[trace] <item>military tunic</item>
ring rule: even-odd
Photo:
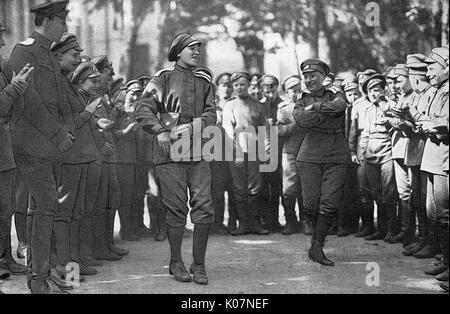
[[[263,218],[270,229],[275,229],[279,224],[279,216],[280,197],[282,196],[283,188],[282,184],[283,182],[283,177],[282,160],[282,154],[283,146],[282,144],[278,146],[278,166],[276,171],[272,172],[266,172],[262,174],[263,180],[263,186],[265,190],[263,194],[266,196],[267,206]],[[267,114],[267,118],[271,126],[276,126],[278,123],[278,115],[279,105],[284,101],[278,96],[274,101],[270,101],[265,97],[260,101],[264,107]]]
[[[421,170],[426,172],[427,176],[427,213],[429,218],[434,222],[448,224],[449,218],[449,159],[449,132],[448,128],[449,118],[449,84],[448,80],[439,85],[435,96],[428,109],[428,119],[432,121],[435,120],[441,122],[447,123],[447,128],[445,131],[441,130],[438,134],[434,134],[429,137],[425,145],[422,163]]]
[[[283,175],[283,196],[283,205],[287,221],[291,219],[294,221],[295,215],[295,206],[298,200],[301,209],[303,206],[303,202],[301,196],[301,179],[297,167],[296,159],[301,145],[306,134],[306,130],[300,128],[297,124],[293,116],[294,109],[296,104],[289,100],[280,104],[279,107],[277,119],[278,123],[278,134],[283,145],[282,161]]]
[[[138,122],[149,134],[158,135],[168,131],[160,119],[162,114],[176,114],[180,116],[178,123],[183,124],[192,123],[195,119],[199,119],[202,131],[205,127],[215,125],[216,121],[215,97],[212,84],[208,79],[192,70],[176,65],[173,69],[161,71],[154,76],[147,86],[137,106],[135,115]],[[167,212],[167,224],[173,228],[185,226],[189,209],[187,205],[189,201],[191,206],[191,221],[195,224],[210,224],[214,222],[214,213],[211,196],[211,165],[203,160],[202,156],[198,156],[196,150],[185,155],[187,162],[175,162],[170,155],[165,155],[159,146],[155,137],[153,143],[153,159],[156,166],[155,174],[160,187],[162,205]],[[188,187],[191,195],[189,200],[187,193]]]
[[[10,120],[12,113],[12,108],[13,104],[19,97],[19,92],[13,84],[9,84],[3,70],[0,62],[0,192],[0,241],[3,243],[10,234],[12,207],[12,198],[11,200],[13,181],[16,167],[13,154],[11,134],[10,131]]]
[[[299,126],[308,130],[299,151],[297,159],[301,179],[303,200],[305,209],[314,222],[319,214],[333,219],[340,205],[344,192],[344,187],[348,174],[348,166],[351,162],[350,151],[346,142],[345,134],[345,114],[347,107],[347,103],[343,94],[323,89],[309,95],[305,93],[297,103],[294,112],[294,117]],[[308,106],[312,106],[312,110],[307,110]]]
[[[62,144],[68,143],[68,133],[74,134],[75,126],[71,110],[60,75],[61,70],[58,62],[50,51],[51,41],[35,31],[28,40],[15,46],[8,62],[8,74],[11,79],[13,71],[18,74],[28,62],[34,69],[30,76],[29,85],[24,95],[18,99],[14,106],[11,126],[15,158],[18,170],[28,188],[31,195],[30,213],[33,221],[33,229],[28,231],[31,235],[31,250],[28,259],[31,264],[33,281],[44,281],[50,279],[50,271],[49,264],[54,219],[57,213],[58,203],[57,191],[58,187],[57,180],[60,168]]]
[[[367,142],[363,141],[362,134],[367,127],[364,123],[366,122],[365,118],[366,110],[371,104],[366,97],[354,103],[351,117],[352,123],[349,136],[349,144],[352,155],[356,156],[360,162],[360,165],[357,165],[357,177],[359,194],[363,203],[368,203],[373,202],[368,181],[366,175],[365,169],[366,165],[365,158],[365,152],[367,148]]]
[[[236,203],[237,214],[241,225],[246,225],[250,223],[248,214],[263,205],[263,183],[262,175],[260,171],[260,158],[254,150],[257,146],[251,148],[248,143],[258,143],[258,133],[259,127],[269,127],[266,112],[263,106],[256,100],[250,96],[244,98],[238,97],[233,98],[225,104],[223,115],[223,127],[227,135],[227,140],[233,142],[234,160],[229,163]],[[239,135],[238,130],[244,133]]]

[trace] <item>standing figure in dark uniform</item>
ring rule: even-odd
[[[146,131],[156,136],[153,146],[154,161],[156,165],[156,178],[160,187],[161,199],[161,204],[167,212],[168,235],[171,252],[170,272],[178,282],[189,282],[193,280],[184,265],[181,252],[183,236],[189,212],[188,200],[191,206],[191,219],[195,226],[193,238],[193,261],[190,271],[194,276],[194,281],[198,284],[204,285],[208,284],[205,265],[205,257],[210,226],[214,221],[214,212],[211,195],[211,171],[210,164],[206,162],[198,151],[196,143],[183,148],[181,152],[175,148],[179,141],[188,140],[201,143],[201,131],[208,126],[214,126],[216,122],[215,100],[213,86],[208,77],[193,70],[198,66],[200,54],[200,42],[186,34],[181,34],[175,38],[169,50],[168,61],[177,63],[173,69],[159,71],[147,86],[136,110],[136,120]]]
[[[115,160],[115,149],[111,129],[113,123],[109,117],[104,106],[103,99],[95,110],[93,121],[100,120],[107,122],[108,127],[104,129],[99,128],[95,123],[91,123],[92,134],[99,153],[100,159],[102,162],[97,164],[101,167],[100,175],[94,208],[92,211],[92,230],[89,225],[89,220],[82,222],[82,229],[87,233],[81,236],[87,237],[82,240],[82,247],[86,247],[82,252],[82,260],[85,265],[93,267],[102,265],[96,260],[120,260],[122,256],[127,254],[127,252],[113,246],[112,240],[109,236],[110,229],[107,229],[106,220],[106,210],[110,204],[114,204],[113,208],[117,208],[120,201],[120,196],[115,165],[111,166],[112,169],[110,173],[110,164],[102,161]],[[72,83],[76,85],[85,102],[90,103],[99,99],[100,79],[100,73],[92,61],[80,64],[74,72]],[[116,184],[112,186],[107,185],[109,178],[116,179]]]
[[[140,82],[136,80],[132,80],[126,84],[126,90],[123,91],[122,104],[115,104],[119,111],[116,123],[113,129],[113,133],[116,147],[117,165],[117,170],[121,193],[121,200],[119,209],[119,213],[121,225],[121,234],[124,239],[132,241],[139,240],[139,236],[136,235],[137,227],[135,216],[142,212],[140,209],[138,213],[132,213],[133,206],[136,180],[137,175],[136,171],[137,159],[137,133],[140,127],[134,119],[134,104],[142,92],[142,86]],[[142,200],[144,199],[144,195],[142,195]]]
[[[20,96],[24,94],[28,86],[28,79],[33,70],[28,64],[18,74],[13,76],[11,82],[7,79],[3,69],[2,59],[0,57],[0,279],[5,279],[10,276],[10,272],[16,275],[23,275],[27,273],[26,267],[18,264],[14,261],[11,250],[11,220],[13,212],[12,188],[14,179],[16,175],[16,165],[14,160],[11,134],[10,129],[10,122],[12,114],[12,108],[14,103]],[[0,22],[0,50],[5,44],[2,33],[6,30]]]
[[[317,59],[309,59],[300,66],[305,78],[306,85],[310,93],[305,93],[298,102],[294,112],[294,117],[300,127],[309,129],[301,147],[297,158],[302,187],[304,207],[311,219],[315,228],[312,240],[312,246],[309,252],[309,256],[311,260],[326,266],[335,266],[334,262],[326,258],[323,248],[325,241],[343,197],[345,184],[348,176],[348,167],[351,162],[351,157],[345,136],[345,113],[347,109],[347,103],[343,94],[336,90],[326,90],[323,85],[323,81],[330,70],[327,64]]]
[[[222,161],[211,161],[212,173],[214,174],[212,182],[212,191],[213,203],[215,211],[215,225],[211,228],[211,233],[222,235],[225,235],[236,229],[237,217],[234,194],[233,189],[232,178],[228,164],[225,160],[225,151],[223,150]],[[224,73],[219,75],[216,81],[216,85],[218,90],[218,97],[216,105],[217,113],[217,126],[222,129],[223,134],[222,143],[225,143],[225,131],[222,126],[223,120],[223,111],[226,103],[230,100],[233,92],[230,73]],[[225,202],[225,192],[228,192],[228,208],[229,214],[228,229],[224,224]]]
[[[299,213],[302,229],[305,233],[311,235],[312,232],[309,220],[306,216],[303,207],[303,202],[301,196],[301,180],[296,163],[298,152],[306,134],[305,130],[300,128],[293,117],[293,113],[297,100],[302,96],[301,79],[298,75],[288,77],[283,81],[282,86],[283,91],[287,93],[290,99],[283,102],[279,105],[278,112],[278,135],[283,146],[282,157],[283,181],[283,190],[282,201],[285,213],[286,225],[282,232],[285,235],[290,235],[299,232],[300,230],[295,210],[297,202],[299,206]]]
[[[267,204],[264,205],[262,218],[265,228],[272,232],[281,232],[282,230],[279,220],[280,200],[282,193],[282,166],[280,161],[278,167],[274,172],[262,174],[263,180],[264,193],[266,197]],[[283,101],[280,97],[278,92],[279,84],[279,80],[272,75],[264,75],[260,81],[262,88],[264,97],[261,102],[265,109],[270,126],[276,126],[278,122],[278,107]],[[282,161],[282,145],[278,145],[280,146],[272,148],[278,150],[278,160]]]
[[[67,99],[63,83],[60,78],[61,69],[57,60],[50,52],[50,47],[53,42],[58,42],[67,29],[66,22],[68,1],[57,1],[38,4],[32,7],[31,12],[35,14],[35,21],[36,30],[29,39],[17,45],[14,49],[9,60],[8,67],[10,78],[27,64],[34,66],[35,70],[31,76],[29,87],[25,93],[14,105],[11,125],[14,151],[17,168],[27,187],[31,196],[31,201],[27,231],[29,235],[28,265],[30,271],[28,281],[28,286],[33,294],[49,294],[62,292],[51,279],[50,272],[50,256],[53,227],[58,206],[57,181],[63,153],[73,147],[75,126],[70,106]]]
[[[85,248],[88,245],[84,239],[88,236],[88,233],[92,234],[92,214],[100,182],[99,154],[93,138],[91,124],[100,129],[108,130],[110,123],[107,119],[95,119],[94,114],[100,102],[99,98],[88,105],[83,96],[71,82],[69,77],[73,70],[80,64],[79,55],[82,50],[78,44],[76,36],[69,34],[65,34],[60,42],[54,44],[51,49],[60,63],[62,72],[61,78],[64,83],[68,99],[73,113],[75,124],[75,135],[76,141],[74,145],[64,156],[60,178],[60,200],[54,230],[58,260],[58,273],[64,276],[66,265],[71,262],[78,263],[81,275],[96,275],[97,271],[84,264],[82,259]],[[83,228],[87,218],[90,227]]]

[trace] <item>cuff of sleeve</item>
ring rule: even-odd
[[[59,146],[66,138],[68,132],[67,131],[65,128],[62,128],[50,139],[53,144],[59,147]]]
[[[15,100],[20,97],[20,92],[19,94],[18,88],[17,88],[12,84],[8,84],[4,89],[5,92],[10,95],[10,97],[14,100]]]

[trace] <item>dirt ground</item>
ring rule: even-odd
[[[390,245],[381,242],[371,243],[351,236],[346,238],[329,237],[325,252],[328,257],[336,262],[336,267],[327,268],[309,261],[307,255],[310,238],[303,235],[283,236],[279,234],[261,237],[257,236],[232,237],[228,236],[211,236],[207,254],[207,269],[210,282],[208,286],[199,286],[193,283],[181,284],[174,281],[168,274],[169,254],[168,241],[159,243],[149,239],[134,243],[128,243],[117,240],[118,245],[130,250],[131,254],[119,262],[105,262],[103,266],[97,268],[99,272],[97,276],[90,277],[72,292],[76,294],[398,294],[442,294],[435,278],[424,275],[423,270],[431,261],[405,257],[401,254],[401,245]],[[12,277],[0,284],[0,289],[9,294],[28,294],[25,277]],[[192,235],[184,239],[183,250],[185,265],[189,268],[191,261]],[[373,278],[379,268],[379,286],[368,286],[366,280]],[[13,249],[17,246],[16,237],[13,236]]]

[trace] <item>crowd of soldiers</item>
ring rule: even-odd
[[[208,234],[240,236],[249,234],[264,235],[281,232],[285,236],[301,233],[312,237],[309,259],[325,266],[335,266],[322,251],[328,235],[351,236],[403,245],[403,255],[433,260],[424,273],[435,276],[448,292],[448,137],[449,47],[434,48],[431,55],[411,54],[404,63],[389,68],[382,73],[369,69],[352,76],[335,76],[326,63],[317,59],[306,60],[301,66],[302,75],[291,75],[281,81],[273,75],[252,74],[243,70],[215,76],[208,68],[198,66],[201,43],[187,34],[177,35],[169,50],[169,59],[176,67],[126,81],[115,78],[113,65],[107,56],[88,57],[84,55],[75,35],[66,33],[67,1],[53,1],[33,6],[36,30],[29,38],[15,47],[7,62],[0,69],[0,280],[16,275],[26,275],[31,293],[63,293],[74,288],[68,277],[76,263],[82,283],[85,276],[96,275],[103,261],[119,261],[130,252],[114,244],[114,231],[116,211],[120,219],[120,238],[127,242],[153,237],[157,241],[169,240],[171,251],[170,273],[179,282],[195,282],[202,285],[208,284],[205,265]],[[195,118],[201,119],[201,130],[213,125],[220,129],[223,142],[230,140],[244,155],[229,161],[224,155],[209,162],[189,150],[188,161],[175,161],[171,153],[172,144],[181,138],[195,136]],[[279,163],[273,172],[262,171],[263,158],[252,159],[252,142],[262,141],[259,133],[248,133],[246,137],[236,136],[238,130],[266,128],[265,153],[277,154]],[[193,263],[188,273],[181,258],[181,248],[189,212],[194,226]],[[16,262],[11,248],[11,225],[13,215],[18,238],[17,259],[27,259],[26,267]],[[277,146],[271,141],[270,130],[277,129]],[[144,223],[144,208],[149,209],[150,227]],[[280,205],[284,210],[286,226],[280,224]],[[0,47],[5,45],[1,36],[5,29],[0,23]]]

